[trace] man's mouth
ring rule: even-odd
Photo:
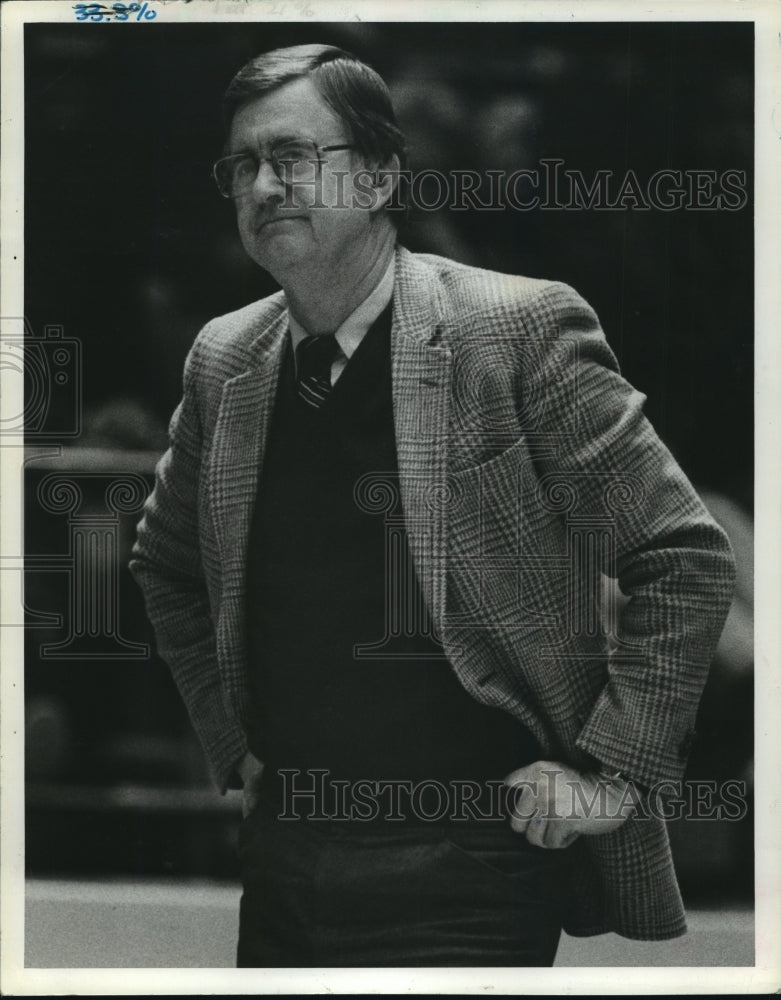
[[[283,216],[264,220],[261,220],[257,227],[257,231],[260,231],[269,226],[290,221],[301,218],[300,216]]]

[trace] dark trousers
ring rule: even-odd
[[[243,888],[237,961],[238,967],[551,966],[561,933],[561,916],[567,889],[568,852],[535,848],[504,824],[395,826],[387,821],[380,826],[306,820],[277,820],[278,807],[266,802],[242,823],[238,838]]]

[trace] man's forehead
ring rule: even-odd
[[[238,108],[231,123],[230,138],[232,144],[250,141],[254,142],[301,137],[330,139],[343,133],[344,129],[339,117],[326,103],[311,81],[305,77],[283,85],[270,92],[250,99]]]

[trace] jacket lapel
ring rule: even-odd
[[[426,264],[417,262],[408,251],[400,247],[397,251],[391,341],[394,416],[401,499],[411,551],[421,588],[435,625],[442,625],[445,607],[445,519],[447,500],[447,447],[450,404],[451,352],[441,343],[443,329],[434,281]]]
[[[245,560],[249,529],[260,469],[262,464],[283,355],[288,322],[287,311],[283,310],[252,345],[250,368],[225,383],[214,433],[209,472],[209,491],[214,527],[219,547],[224,579],[233,581],[230,591],[243,597],[245,586]]]

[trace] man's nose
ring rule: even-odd
[[[272,198],[280,199],[284,197],[284,186],[277,175],[269,159],[261,159],[258,168],[252,187],[252,195],[258,203],[264,203]]]

